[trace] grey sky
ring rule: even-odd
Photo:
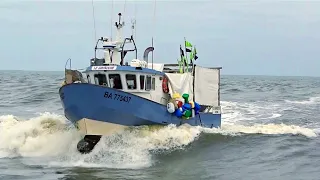
[[[164,1],[157,0],[155,22],[153,22],[153,15],[154,1],[132,1],[127,0],[125,18],[127,35],[130,36],[130,16],[134,16],[134,8],[136,4],[138,58],[142,59],[143,50],[151,45],[151,38],[153,33],[155,40],[155,62],[175,63],[179,55],[179,44],[183,45],[184,37],[197,47],[199,65],[212,66],[223,66],[222,74],[277,75],[295,75],[320,76],[320,57],[318,48],[320,43],[320,1],[213,1]],[[0,69],[39,70],[63,70],[66,59],[72,58],[74,68],[84,68],[89,65],[89,59],[93,57],[95,43],[93,25],[91,0],[83,1],[49,1],[0,1],[0,37],[1,41],[0,56]],[[110,36],[110,19],[111,1],[94,1],[96,22],[97,38],[103,36]],[[118,12],[124,12],[124,1],[114,1],[114,22]],[[115,30],[113,25],[113,35]]]

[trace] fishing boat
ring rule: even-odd
[[[186,57],[180,45],[180,51],[181,59],[177,64],[171,63],[159,63],[149,62],[148,57],[149,53],[154,51],[153,45],[145,49],[142,60],[137,58],[137,49],[134,36],[122,38],[122,29],[125,23],[121,21],[121,13],[118,13],[119,21],[115,23],[117,34],[115,40],[107,37],[102,37],[98,39],[95,48],[95,57],[90,60],[90,64],[84,71],[72,70],[71,65],[71,59],[67,60],[66,67],[68,62],[70,63],[70,68],[65,67],[65,78],[63,83],[59,90],[60,97],[64,111],[65,117],[75,125],[84,136],[78,143],[77,148],[80,153],[87,153],[91,152],[102,136],[107,136],[113,133],[128,127],[150,125],[161,125],[165,126],[171,124],[179,126],[183,124],[188,124],[192,126],[199,126],[211,128],[219,128],[221,124],[220,87],[220,71],[221,67],[201,67],[194,62],[197,58],[195,47],[192,51],[192,44],[185,40],[186,54],[191,52],[194,61],[186,62]],[[131,52],[134,52],[135,57],[130,61],[126,61],[126,55]],[[102,58],[97,58],[97,50],[104,52]],[[127,44],[131,44],[135,48],[125,48]],[[168,56],[168,60],[172,59]]]

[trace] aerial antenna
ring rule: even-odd
[[[125,18],[126,6],[126,0],[125,0],[124,5],[123,15]],[[123,17],[123,19],[124,19],[124,18]]]
[[[124,22],[121,23],[121,18],[122,14],[120,13],[118,13],[119,19],[118,18],[119,21],[115,23],[116,27],[118,28],[122,28],[124,24]]]
[[[136,19],[133,19],[131,20],[132,26],[131,25],[132,31],[132,35],[135,40],[135,29]]]
[[[134,37],[134,38],[136,42],[136,21],[137,15],[136,17],[137,12],[136,14],[137,5],[136,7],[136,1],[134,4],[134,17],[132,21],[131,21],[133,25],[134,24],[133,26],[132,24],[133,31],[132,33]]]
[[[155,32],[154,34],[156,28],[155,27],[155,22],[156,8],[156,0],[154,2],[154,9],[153,24],[153,29],[152,42],[152,46],[154,49],[154,43],[153,45],[154,40],[154,36]],[[154,55],[154,51],[152,51],[152,70],[153,68],[153,61],[154,57],[153,59]]]
[[[134,3],[135,7],[134,8],[134,16],[131,20],[132,27],[131,25],[132,31],[132,36],[134,40],[136,37],[136,28],[135,30],[136,24],[136,3]]]
[[[111,9],[111,14],[110,19],[111,17],[110,22],[110,30],[111,36],[110,37],[110,41],[112,41],[112,36],[113,38],[112,34],[113,35],[112,29],[113,23],[113,8],[114,10],[113,4],[113,0],[112,0],[111,4],[112,2]]]
[[[95,16],[94,5],[93,0],[92,1],[92,9],[93,9],[92,13],[93,17],[94,29],[94,42],[96,39],[96,31],[95,20]]]

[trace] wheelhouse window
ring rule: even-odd
[[[140,75],[140,89],[143,90],[144,90],[145,80],[145,76],[144,75]]]
[[[95,84],[107,86],[107,82],[106,75],[104,74],[96,74],[94,75],[95,83]]]
[[[91,83],[91,80],[89,75],[87,75],[87,79],[88,83]]]
[[[155,78],[153,76],[152,81],[152,90],[155,90]]]
[[[146,78],[146,86],[145,90],[149,91],[150,90],[151,90],[152,83],[151,78],[151,76],[147,75]]]
[[[122,89],[122,84],[121,79],[119,74],[109,74],[109,79],[110,87],[113,88],[118,89]]]
[[[126,74],[126,80],[127,88],[130,89],[137,89],[136,75],[132,74]]]

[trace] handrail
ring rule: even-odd
[[[164,64],[164,67],[172,66],[173,67],[177,67],[180,65],[178,64]],[[222,69],[222,67],[208,67],[206,68],[213,69]],[[189,64],[189,66],[193,66],[193,64]]]

